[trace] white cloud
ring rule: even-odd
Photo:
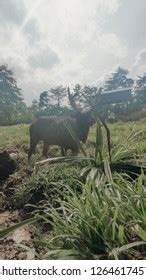
[[[57,63],[59,63],[59,58],[57,54],[48,46],[43,44],[43,43],[44,42],[40,43],[36,46],[35,46],[33,54],[29,57],[29,61],[30,65],[34,68],[39,68],[50,69]]]
[[[20,24],[25,16],[26,14],[26,12],[23,0],[22,1],[18,0],[1,0],[0,3],[0,20],[2,24],[12,22],[16,24]]]
[[[146,49],[141,49],[137,54],[135,58],[135,60],[131,67],[131,71],[133,75],[134,76],[141,75],[145,73],[146,73]]]
[[[134,66],[137,66],[141,64],[142,62],[142,64],[146,64],[146,49],[141,49],[138,53],[135,59]]]
[[[6,0],[1,0],[3,4],[3,10],[0,11],[0,16],[3,20],[0,25],[0,43],[1,63],[7,62],[9,66],[14,68],[17,76],[19,85],[22,87],[26,101],[30,101],[35,97],[39,95],[41,91],[48,89],[49,87],[61,84],[66,85],[74,85],[75,83],[92,84],[108,75],[117,64],[125,66],[129,66],[130,58],[132,61],[132,55],[128,45],[116,30],[125,19],[118,17],[118,26],[114,25],[110,31],[105,28],[105,21],[107,25],[107,19],[114,19],[122,7],[124,10],[124,0],[35,0]],[[136,59],[138,65],[144,65],[142,57],[143,55],[139,53]],[[14,13],[7,13],[10,7]],[[126,3],[132,0],[126,0]]]
[[[108,34],[104,34],[100,36],[99,41],[99,47],[107,53],[113,55],[117,57],[122,58],[126,57],[127,53],[126,47],[124,46],[122,46],[122,44],[116,34],[112,33],[106,33]]]

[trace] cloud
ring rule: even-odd
[[[146,44],[146,28],[145,21],[146,1],[144,0],[139,0],[141,1],[133,0],[122,0],[118,8],[116,13],[112,16],[107,15],[105,22],[104,20],[104,25],[103,27],[106,32],[113,32],[124,41],[125,45],[129,47],[130,48],[133,55],[137,50],[137,48],[140,48]]]
[[[136,75],[144,75],[142,74],[146,73],[146,48],[142,49],[137,53],[137,54],[135,58],[134,62],[131,67],[131,72],[135,78]]]
[[[23,31],[27,36],[30,43],[30,44],[34,44],[41,40],[42,38],[38,23],[37,22],[35,19],[30,19],[26,25],[24,26]]]
[[[111,59],[115,62],[118,63],[117,59],[123,58],[125,55],[125,49],[122,45],[122,43],[114,33],[109,35],[102,31],[102,19],[108,14],[112,15],[118,10],[119,1],[115,0],[111,1],[92,0],[92,5],[90,0],[83,1],[73,0],[68,1],[64,0],[60,1],[56,0],[52,0],[47,5],[47,1],[43,2],[46,8],[45,10],[43,5],[39,7],[39,17],[45,19],[40,22],[40,27],[44,34],[48,34],[46,40],[51,48],[58,54],[61,61],[60,66],[55,68],[56,71],[53,72],[54,80],[66,83],[69,81],[73,84],[77,82],[86,83],[91,83],[100,73],[105,66],[106,60]]]
[[[31,14],[30,11],[28,12],[23,0],[0,0],[0,18],[1,26],[6,29],[8,28],[12,29],[15,24],[18,27],[17,34],[19,29],[20,32],[22,28],[27,35],[31,43],[33,43],[40,39],[39,25],[38,24],[36,20],[36,19],[30,17],[27,15]],[[34,12],[34,9],[31,10]]]
[[[33,55],[29,57],[29,61],[30,65],[34,68],[38,68],[51,69],[55,64],[59,63],[59,58],[56,52],[55,52],[48,46],[42,46],[42,45],[40,42],[39,45],[34,49],[34,53]]]
[[[146,64],[146,49],[141,49],[138,53],[135,59],[134,67],[135,66],[137,66],[142,64]]]
[[[144,69],[144,63],[145,51],[141,52],[138,51],[144,49],[146,35],[144,22],[145,18],[144,14],[145,0],[141,0],[141,5],[135,0],[69,0],[24,0],[1,0],[0,20],[0,38],[1,42],[0,47],[1,59],[0,63],[8,63],[9,67],[15,69],[16,75],[19,86],[23,89],[25,100],[29,103],[40,94],[40,92],[49,88],[60,84],[73,86],[75,83],[88,84],[94,84],[101,80],[110,73],[115,66],[119,65],[130,68],[132,66],[137,72]]]
[[[121,45],[123,44],[120,41],[120,40],[116,34],[112,33],[108,33],[106,34],[102,34],[99,39],[99,47],[103,49],[101,50],[105,50],[108,53],[117,57],[122,58],[126,57],[127,53],[126,47]]]
[[[26,11],[25,6],[23,2],[23,0],[1,0],[0,3],[0,22],[3,23],[7,23],[12,22],[16,24],[21,24],[21,23],[24,18],[26,14]]]

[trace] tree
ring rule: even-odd
[[[73,89],[72,94],[72,96],[75,102],[76,102],[80,107],[83,101],[82,92],[82,88],[80,84],[76,84]],[[69,105],[70,107],[70,102]]]
[[[82,88],[80,84],[76,84],[73,89],[73,98],[78,101],[79,101],[82,95]]]
[[[85,101],[85,106],[89,107],[88,106],[88,104],[92,104],[93,107],[93,104],[95,101],[96,98],[96,104],[98,100],[98,89],[97,87],[85,86],[84,86],[83,90],[83,94]]]
[[[98,89],[97,87],[93,87],[85,85],[84,87],[80,87],[82,86],[78,84],[77,83],[73,89],[73,97],[76,102],[81,107],[85,109],[89,109],[89,104],[94,103],[96,96],[97,98],[98,93]]]
[[[138,76],[133,89],[135,97],[135,99],[137,103],[142,105],[146,105],[146,74],[142,75],[144,76]]]
[[[104,90],[106,91],[110,91],[123,88],[132,87],[134,83],[133,79],[132,79],[128,77],[129,73],[130,72],[126,69],[119,67],[118,67],[116,71],[113,73],[112,74],[110,78],[105,83]]]
[[[57,107],[60,108],[61,106],[61,102],[62,104],[66,95],[66,88],[61,85],[62,86],[58,86],[54,88],[51,88],[50,91],[52,95],[52,100],[53,98],[54,102],[57,102]]]
[[[31,106],[28,107],[28,109],[31,120],[34,118],[36,118],[39,114],[39,102],[35,99],[33,100],[32,101],[32,102]]]
[[[39,109],[44,111],[48,109],[49,105],[49,98],[48,93],[49,92],[45,91],[40,94],[39,103]]]
[[[8,66],[6,65],[1,65],[0,68],[0,123],[3,124],[12,124],[15,117],[16,120],[18,114],[19,115],[20,115],[23,108],[26,107],[25,102],[24,104],[23,99],[21,94],[21,90],[17,85],[17,83],[14,77],[14,75],[13,70],[8,69]]]
[[[104,91],[112,91],[127,88],[132,88],[134,83],[133,79],[129,78],[129,72],[128,70],[124,68],[118,67],[116,71],[113,73],[112,73],[110,78],[105,82]],[[133,108],[133,101],[131,100],[130,102],[128,101],[123,104],[114,104],[108,105],[106,106],[107,118],[110,114],[114,113],[116,116],[121,113],[122,114],[128,113],[129,108]]]
[[[30,107],[32,111],[36,111],[35,112],[39,110],[39,104],[37,100],[35,98],[32,102],[31,107]]]

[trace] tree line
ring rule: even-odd
[[[65,115],[72,114],[72,110],[69,105],[67,97],[67,88],[61,85],[51,88],[40,93],[38,100],[34,99],[29,107],[26,105],[22,94],[22,89],[19,88],[13,70],[9,69],[8,65],[1,65],[0,68],[0,125],[9,125],[21,123],[29,123],[31,120],[40,116],[53,115]],[[75,101],[80,107],[82,109],[86,110],[89,108],[89,104],[94,104],[95,109],[102,114],[105,119],[111,118],[118,119],[122,115],[130,115],[128,114],[139,112],[143,110],[146,104],[146,74],[139,76],[134,80],[129,77],[129,72],[126,68],[118,67],[105,82],[102,89],[102,92],[113,91],[126,88],[132,88],[132,100],[121,104],[111,104],[107,104],[102,106],[98,106],[101,92],[98,87],[76,84],[72,90],[72,94]]]

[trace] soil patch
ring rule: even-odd
[[[22,227],[18,229],[17,229],[11,233],[6,237],[0,239],[0,259],[3,260],[7,259],[12,260],[12,259],[23,260],[27,260],[34,259],[35,251],[32,240],[33,236],[33,231],[32,226],[26,225]],[[3,229],[13,225],[20,221],[20,215],[18,211],[12,211],[14,212],[6,211],[2,213],[0,213],[0,229]]]

